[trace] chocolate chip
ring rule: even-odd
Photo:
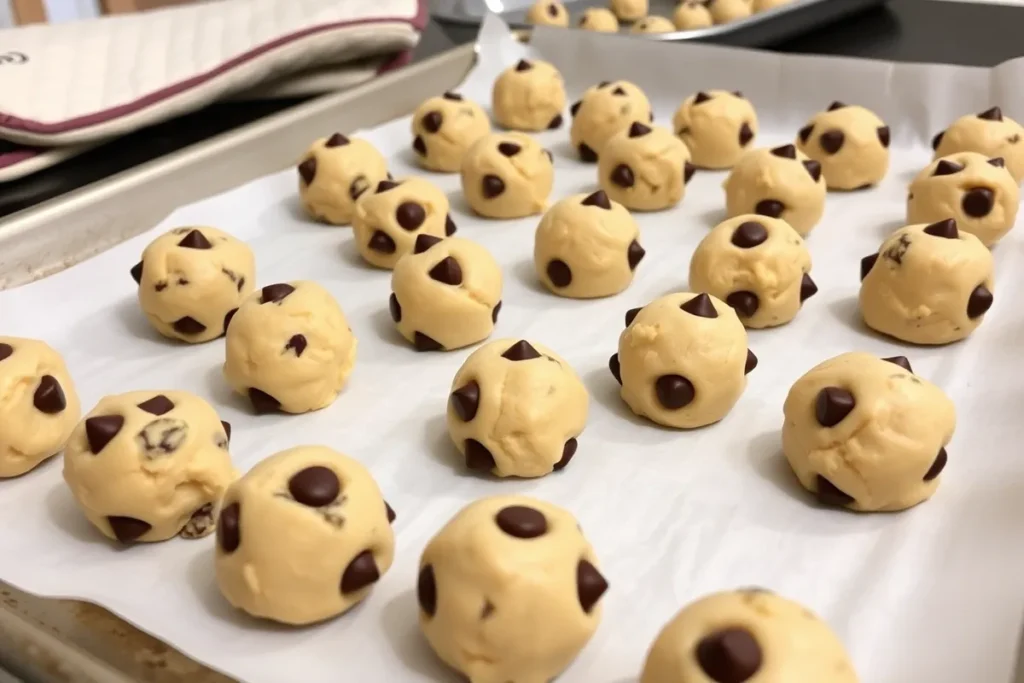
[[[408,201],[400,203],[395,212],[396,220],[400,227],[408,231],[413,231],[417,229],[422,225],[426,218],[426,211],[421,205],[415,202]]]
[[[375,191],[377,194],[385,192],[399,186],[400,183],[390,180],[385,179],[378,182]]]
[[[833,427],[840,423],[855,407],[856,402],[852,393],[840,387],[830,386],[819,391],[815,404],[815,412],[818,423],[824,427]]]
[[[826,110],[829,111],[833,111],[841,108],[845,108],[847,105],[839,101],[833,101]]]
[[[153,415],[161,416],[173,410],[175,406],[173,402],[164,395],[159,394],[137,405],[138,408]]]
[[[0,361],[4,360],[12,355],[14,350],[12,346],[8,344],[4,343],[0,343]]]
[[[412,144],[413,148],[419,155],[423,156],[427,156],[427,151],[425,143],[423,139],[420,135],[416,135],[414,139]]]
[[[519,144],[508,142],[502,142],[498,144],[497,150],[503,155],[507,157],[511,157],[517,155],[522,149]]]
[[[178,247],[197,249],[211,249],[213,246],[203,234],[200,230],[193,229],[183,238],[178,243]]]
[[[846,138],[842,131],[835,129],[824,131],[819,138],[819,143],[823,151],[829,154],[836,154],[842,147]]]
[[[401,321],[402,315],[402,310],[396,295],[392,293],[389,299],[389,310],[393,321],[397,323]]]
[[[960,237],[960,233],[956,228],[956,221],[951,218],[946,219],[930,225],[924,229],[925,234],[935,237],[941,237],[950,240],[954,240]]]
[[[896,356],[883,358],[881,360],[891,363],[895,364],[907,371],[913,373],[911,365],[908,359],[904,356]]]
[[[427,564],[422,567],[418,575],[417,586],[417,596],[421,611],[429,617],[435,616],[437,605],[437,591],[436,582],[433,569],[431,565]]]
[[[385,506],[386,514],[389,524],[393,524],[397,517],[396,513],[390,505],[385,501]]]
[[[883,126],[876,128],[877,136],[880,142],[884,148],[888,148],[890,144],[891,137],[890,136],[890,130],[888,126]]]
[[[945,448],[941,448],[927,473],[923,476],[923,481],[931,481],[938,477],[948,463],[948,457]]]
[[[311,184],[315,177],[317,169],[317,161],[313,156],[301,162],[298,166],[298,173],[307,186]]]
[[[307,340],[305,336],[301,334],[295,334],[289,339],[284,348],[285,351],[294,350],[296,357],[300,357],[303,353],[307,346]]]
[[[814,125],[809,123],[808,125],[800,129],[798,133],[799,138],[802,142],[806,143],[810,136],[813,131]]]
[[[462,95],[448,91],[450,92],[445,92],[442,96],[444,99],[452,101],[463,101]]]
[[[492,199],[502,194],[505,190],[505,184],[501,178],[492,174],[485,174],[482,179],[482,193],[485,199]]]
[[[855,499],[838,488],[830,481],[822,475],[818,475],[816,481],[816,496],[818,501],[823,505],[834,507],[844,507],[854,502]]]
[[[425,252],[433,246],[442,241],[442,238],[427,234],[418,235],[414,244],[414,253],[417,254]]]
[[[201,538],[208,534],[214,525],[213,514],[213,503],[206,503],[193,511],[192,515],[179,532],[179,534],[182,538],[191,539]]]
[[[556,114],[554,118],[550,122],[547,127],[550,130],[558,129],[563,123],[563,118],[561,114]]]
[[[349,138],[340,133],[335,133],[325,142],[325,147],[332,148],[347,145],[350,143]]]
[[[618,96],[627,96],[627,92],[620,86],[618,86],[612,90],[612,94]]]
[[[340,588],[342,594],[351,594],[371,586],[380,579],[380,573],[371,550],[365,550],[355,557],[346,568],[341,579]]]
[[[464,446],[465,448],[465,455],[466,467],[471,470],[485,472],[490,472],[495,468],[496,464],[492,454],[483,444],[474,439],[466,439]]]
[[[940,158],[932,175],[937,176],[949,175],[957,173],[964,169],[963,165],[943,159]]]
[[[364,194],[369,188],[369,182],[365,175],[359,175],[350,183],[349,190],[349,196],[354,201]]]
[[[738,226],[734,231],[731,237],[732,244],[740,248],[746,249],[755,247],[765,242],[768,238],[768,231],[762,224],[754,221],[746,221]]]
[[[601,81],[596,87],[600,89],[600,88],[604,88],[612,84],[611,83],[610,81]]]
[[[763,657],[761,649],[757,641],[751,633],[745,629],[737,627],[731,627],[713,633],[703,638],[696,646],[696,657],[703,673],[716,683],[743,683],[753,678],[761,668]]]
[[[1003,157],[993,157],[995,158],[988,159],[987,163],[995,167],[1000,168],[1005,168],[1005,161]]]
[[[141,261],[134,266],[130,269],[130,274],[137,284],[141,284],[141,280],[143,275],[143,262]]]
[[[324,466],[315,465],[302,469],[291,477],[288,482],[289,492],[296,502],[309,507],[319,508],[329,504],[336,500],[341,491],[341,483],[334,471]]]
[[[101,416],[90,417],[85,420],[85,431],[90,450],[94,454],[99,454],[108,443],[116,436],[123,426],[124,418],[119,415],[105,415]]]
[[[638,307],[636,308],[630,309],[626,312],[624,317],[625,321],[625,326],[627,327],[632,324],[633,321],[642,309],[642,307]]]
[[[502,307],[502,301],[498,301],[492,310],[492,323],[496,323],[498,318],[499,313]]]
[[[520,59],[518,63],[515,66],[515,71],[520,72],[526,71],[532,69],[533,65],[528,61],[524,59]]]
[[[122,543],[129,543],[135,541],[148,532],[152,528],[150,524],[146,522],[132,517],[116,516],[109,516],[107,519],[113,533],[118,541]]]
[[[611,210],[611,203],[606,193],[602,190],[599,190],[585,197],[580,204],[590,206],[595,206],[607,210]]]
[[[738,91],[732,91],[732,94],[736,97],[740,99],[745,99],[745,98],[742,92],[737,90]]]
[[[816,294],[819,290],[816,284],[808,274],[804,273],[801,280],[800,297],[800,301],[801,303]]]
[[[746,121],[741,126],[738,135],[738,140],[741,147],[745,146],[754,138],[755,134],[750,126]]]
[[[566,467],[572,459],[576,452],[578,447],[578,443],[576,438],[569,438],[564,445],[561,459],[553,466],[553,471],[560,471]]]
[[[272,303],[276,303],[281,301],[296,290],[292,285],[285,283],[278,283],[264,286],[261,291],[260,304]]]
[[[863,280],[871,270],[875,264],[879,255],[877,254],[871,254],[862,258],[860,265],[860,279]]]
[[[639,122],[633,122],[628,130],[628,137],[631,138],[641,137],[650,133],[653,130],[648,126]]]
[[[570,285],[572,280],[572,273],[570,267],[563,261],[559,259],[552,259],[547,265],[546,270],[547,276],[555,287],[566,287]]]
[[[375,230],[371,236],[367,244],[368,249],[385,254],[392,254],[396,252],[397,247],[392,237],[380,230]]]
[[[976,118],[992,121],[1003,121],[1003,116],[1001,110],[997,105],[987,110],[978,114]]]
[[[635,177],[631,168],[625,164],[619,164],[611,172],[609,179],[614,184],[624,188],[629,188],[633,186],[635,182]]]
[[[421,116],[421,125],[428,133],[437,133],[441,128],[443,121],[443,116],[440,111],[433,110]]]
[[[617,354],[613,354],[609,359],[609,368],[613,376],[620,385],[622,384],[620,362]]]
[[[179,333],[185,335],[197,335],[202,333],[206,330],[206,326],[189,316],[185,316],[175,321],[172,325],[173,329]]]
[[[684,377],[677,375],[663,375],[656,380],[655,384],[656,394],[660,404],[667,409],[676,410],[684,407],[693,401],[695,397],[695,390],[691,382]]]
[[[699,317],[713,319],[719,316],[708,294],[704,293],[699,293],[680,306],[680,309],[692,315]]]
[[[280,403],[277,399],[265,392],[256,388],[249,388],[247,394],[254,409],[257,414],[267,414],[275,412],[280,409]]]
[[[784,158],[792,159],[796,159],[796,147],[792,144],[787,144],[769,150],[772,155]]]
[[[578,597],[582,610],[589,614],[593,608],[606,591],[608,587],[608,583],[595,566],[585,559],[580,559],[577,568],[577,589]]]
[[[510,361],[523,361],[540,358],[541,354],[531,345],[526,340],[519,340],[509,347],[501,356]]]
[[[450,236],[456,233],[457,229],[456,225],[450,215],[446,215],[445,226],[445,232],[446,236]]]
[[[505,533],[513,537],[523,539],[531,539],[539,537],[545,534],[548,528],[546,517],[539,511],[530,507],[519,505],[513,505],[501,509],[495,517],[496,524]]]
[[[240,507],[238,502],[226,506],[221,510],[216,530],[216,535],[219,547],[226,553],[232,553],[239,547],[241,539],[240,534]]]
[[[749,374],[752,370],[756,368],[758,364],[758,360],[756,356],[752,351],[748,349],[745,363],[744,374]]]
[[[986,286],[982,284],[977,286],[970,295],[967,307],[967,315],[972,320],[985,314],[989,309],[993,302],[993,295]]]
[[[969,216],[975,218],[980,218],[986,216],[991,212],[994,205],[994,193],[991,189],[980,187],[976,187],[966,191],[961,201],[961,206],[964,212]]]
[[[695,96],[692,104],[696,105],[711,100],[711,96],[704,92],[700,90]]]
[[[628,247],[627,256],[628,263],[631,270],[635,270],[639,263],[645,256],[646,252],[640,244],[634,239]]]
[[[822,174],[821,165],[818,161],[812,160],[804,160],[802,163],[814,182],[817,183],[820,179]]]
[[[571,116],[574,117],[577,115],[578,111],[582,104],[582,101],[577,101],[571,105],[570,110]]]
[[[422,352],[444,350],[444,346],[432,338],[420,332],[416,331],[414,334],[414,339],[413,343],[416,350]]]
[[[696,170],[696,167],[688,161],[685,161],[683,168],[683,176],[684,184],[686,184],[690,181]]]
[[[741,317],[751,317],[756,313],[759,307],[759,298],[755,293],[744,290],[730,293],[726,298],[726,303],[732,307]]]
[[[758,201],[755,207],[754,213],[765,216],[777,218],[781,216],[785,209],[785,205],[781,201],[770,199]]]
[[[431,279],[448,285],[457,286],[461,284],[463,280],[463,274],[460,266],[454,257],[448,256],[435,265],[428,273]]]
[[[36,389],[33,396],[33,403],[37,410],[46,414],[57,414],[63,411],[66,407],[66,401],[64,393],[60,384],[57,379],[50,375],[43,375],[40,379],[39,384]]]
[[[559,13],[558,7],[553,2],[547,6],[547,11],[548,15],[554,18],[558,17]]]
[[[472,421],[475,417],[478,410],[480,399],[480,391],[479,384],[474,380],[472,380],[450,394],[450,403],[453,409],[462,421],[467,422]]]
[[[228,441],[230,441],[232,433],[232,429],[231,424],[227,422],[222,420],[221,423],[226,435]]]

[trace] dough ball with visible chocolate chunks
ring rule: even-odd
[[[810,159],[791,144],[770,148],[761,148],[746,152],[735,165],[723,184],[725,190],[727,215],[731,217],[746,214],[754,214],[783,219],[802,236],[806,237],[819,221],[823,213],[827,189],[819,162]]]
[[[523,133],[508,132],[484,136],[466,152],[461,169],[461,181],[464,197],[471,208],[481,217],[503,219],[519,218],[544,212],[552,189],[554,172],[551,153],[530,136]]]
[[[566,104],[566,95],[562,76],[554,66],[545,61],[520,59],[517,63],[505,70],[495,82],[492,92],[492,110],[498,125],[510,130],[541,131],[560,128],[564,120],[563,114]]]
[[[826,623],[801,605],[763,589],[749,588],[710,594],[686,606],[662,629],[647,655],[640,683],[833,683],[858,683],[859,679],[841,642]]]
[[[716,169],[730,168],[737,162],[746,150],[751,149],[759,128],[757,116],[753,105],[741,93],[721,90],[709,90],[696,93],[685,100],[674,115],[673,126],[676,133],[689,149],[693,164],[699,168]]]
[[[784,404],[783,450],[800,483],[823,505],[867,512],[904,510],[923,502],[935,493],[948,457],[946,449],[954,433],[956,418],[954,403],[940,388],[913,373],[907,357],[899,356],[882,359],[864,352],[850,352],[834,357],[812,368],[792,386]]]
[[[753,0],[707,0],[706,5],[710,12],[715,24],[725,24],[747,18],[753,14]]]
[[[975,235],[986,246],[991,247],[1014,227],[1020,200],[1020,189],[1001,157],[990,158],[974,152],[960,152],[934,161],[922,170],[909,186],[907,205],[907,221],[911,224],[936,222],[948,218],[955,219],[958,229]]]
[[[163,336],[191,343],[206,342],[224,335],[228,321],[244,299],[253,291],[255,280],[255,261],[253,253],[247,244],[222,231],[209,227],[178,227],[157,238],[146,247],[139,262],[130,271],[138,286],[139,303],[150,324]]]
[[[420,351],[453,350],[482,341],[492,333],[501,308],[502,272],[497,262],[485,248],[473,242],[457,238],[438,239],[428,235],[420,235],[412,253],[400,258],[393,271],[389,310],[399,332]]]
[[[538,277],[547,289],[560,296],[584,299],[610,296],[625,290],[633,280],[634,272],[646,252],[640,244],[638,225],[627,209],[620,204],[610,200],[603,190],[588,194],[573,195],[558,202],[543,216],[535,234],[534,263]]]
[[[878,252],[864,257],[860,262],[861,282],[859,301],[861,313],[867,325],[875,330],[907,342],[932,345],[946,344],[966,338],[980,325],[993,302],[994,280],[992,255],[976,236],[959,230],[953,218],[927,225],[919,224],[900,228],[883,242]]]
[[[733,307],[745,327],[757,329],[778,326],[790,322],[797,314],[806,300],[817,292],[818,288],[810,276],[811,256],[801,236],[783,220],[748,214],[728,219],[711,230],[698,245],[691,258],[689,274],[689,289],[709,293]]]
[[[656,34],[671,33],[676,31],[676,27],[672,21],[666,17],[658,16],[648,16],[635,23],[631,28],[630,33],[637,34]]]
[[[415,110],[412,120],[412,149],[420,166],[428,170],[449,173],[458,172],[468,149],[478,140],[492,131],[489,118],[481,106],[457,93],[447,92],[440,96],[429,98]]]
[[[726,416],[747,386],[746,374],[757,366],[757,358],[747,347],[747,332],[731,306],[707,293],[682,292],[661,297],[643,307],[625,312],[626,328],[619,337],[618,351],[609,361],[610,372],[621,385],[621,396],[634,413],[664,426],[687,429],[700,427],[717,422]]]
[[[1024,127],[1012,118],[1004,115],[999,107],[993,107],[980,113],[966,115],[956,120],[945,130],[935,135],[932,141],[935,159],[961,152],[975,152],[990,158],[1003,157],[1006,167],[1018,184],[1024,179]]]
[[[624,22],[636,22],[647,16],[649,8],[649,4],[648,0],[609,0],[609,8],[619,21]]]
[[[353,221],[354,240],[361,255],[368,263],[381,268],[392,269],[400,257],[412,251],[418,236],[424,234],[442,238],[456,232],[456,226],[450,215],[447,194],[425,178],[411,177],[392,181],[384,180],[358,203]]]
[[[297,166],[300,196],[303,206],[313,218],[330,224],[344,226],[350,224],[356,202],[366,192],[388,177],[387,162],[379,151],[368,141],[336,133],[330,137],[320,139],[313,143]]]
[[[246,299],[231,321],[226,338],[225,378],[235,391],[248,398],[257,414],[276,412],[302,413],[327,407],[336,399],[352,371],[355,362],[357,342],[343,312],[331,293],[315,282],[308,281],[269,284]]]
[[[863,189],[878,184],[886,175],[889,165],[890,129],[875,113],[863,107],[834,102],[826,110],[815,115],[798,133],[796,143],[798,149],[812,159],[820,163],[828,189],[835,190],[850,190]]]
[[[654,119],[650,103],[641,89],[628,81],[619,80],[601,83],[588,89],[579,100],[569,108],[573,118],[570,134],[572,147],[577,150],[582,161],[595,162],[608,139],[635,121],[649,122]]]
[[[374,477],[359,461],[323,446],[305,445],[281,451],[261,461],[228,489],[223,501],[217,528],[215,567],[217,584],[227,601],[250,615],[292,625],[313,624],[342,614],[366,598],[373,587],[391,567],[394,556],[394,534],[390,525],[396,514],[384,499]]]
[[[585,30],[603,33],[617,33],[619,29],[619,23],[614,13],[609,9],[597,7],[592,7],[584,10],[578,21],[578,28]]]
[[[673,13],[672,21],[677,30],[690,30],[711,27],[714,22],[710,12],[704,3],[697,0],[686,0],[677,5]]]
[[[213,407],[200,397],[184,391],[136,391],[102,398],[73,431],[65,449],[63,476],[71,492],[87,519],[106,536],[123,543],[164,541],[179,535],[185,538],[200,538],[213,531],[222,495],[237,475],[229,455],[230,425],[221,421]]]
[[[437,656],[472,683],[547,683],[564,671],[592,637],[602,617],[602,598],[609,585],[599,570],[596,555],[572,514],[556,505],[526,496],[494,496],[475,501],[458,512],[427,545],[420,560],[417,587],[420,627]]]
[[[563,3],[558,0],[536,0],[527,12],[526,19],[527,23],[534,25],[544,25],[560,27],[568,27],[569,23],[569,14]]]
[[[685,144],[668,129],[636,121],[612,136],[605,145],[598,163],[598,183],[610,198],[632,210],[645,211],[657,211],[674,207],[683,197],[686,185],[696,169],[690,162],[690,154]]]
[[[539,477],[565,468],[577,451],[577,440],[586,423],[589,397],[583,383],[567,361],[545,346],[519,339],[499,339],[480,347],[467,358],[453,380],[447,410],[447,424],[450,437],[462,455],[468,469],[503,477]]]
[[[0,479],[21,476],[62,451],[80,417],[80,403],[74,384],[62,357],[59,353],[43,341],[24,338],[0,336]]]

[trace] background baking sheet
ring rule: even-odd
[[[61,482],[59,461],[0,487],[0,578],[31,592],[95,601],[213,667],[247,681],[455,681],[433,658],[416,631],[415,568],[424,543],[457,509],[478,496],[517,491],[557,502],[576,513],[596,548],[611,585],[600,630],[563,679],[571,683],[624,683],[635,679],[650,641],[681,604],[712,590],[757,584],[796,598],[826,616],[848,645],[865,683],[1005,681],[1013,665],[1024,592],[1024,460],[1020,459],[1024,317],[1012,297],[1024,284],[1021,234],[1011,234],[996,248],[996,301],[983,326],[965,343],[941,348],[911,348],[874,336],[861,327],[856,312],[859,260],[903,220],[906,182],[929,159],[928,138],[956,116],[1000,103],[1011,114],[1024,112],[1012,84],[1024,68],[1019,62],[988,70],[781,56],[694,45],[673,45],[562,31],[538,31],[530,48],[510,40],[501,22],[487,21],[479,63],[461,91],[486,103],[495,74],[522,55],[541,54],[562,68],[572,97],[597,80],[630,77],[652,95],[659,123],[668,122],[680,99],[698,88],[742,89],[759,107],[763,145],[788,141],[809,116],[835,98],[874,107],[893,128],[893,165],[881,188],[829,196],[824,220],[809,239],[819,291],[790,325],[749,335],[760,361],[740,402],[721,424],[687,433],[661,429],[630,416],[606,367],[628,309],[685,286],[689,255],[706,230],[722,218],[721,173],[697,172],[680,208],[638,217],[647,254],[630,289],[612,299],[586,302],[556,298],[539,289],[531,267],[534,218],[493,223],[469,217],[454,176],[430,176],[449,192],[460,234],[486,245],[505,267],[505,305],[495,336],[532,338],[555,348],[573,364],[592,393],[591,417],[572,467],[559,474],[531,481],[492,481],[464,474],[445,435],[443,414],[451,377],[470,351],[418,355],[398,338],[386,313],[390,274],[363,266],[346,230],[313,224],[298,209],[294,173],[277,174],[179,210],[155,229],[51,278],[0,294],[2,332],[46,339],[65,355],[86,407],[105,394],[143,388],[191,390],[209,399],[233,426],[233,456],[242,471],[274,451],[300,443],[327,443],[368,464],[397,513],[397,562],[359,609],[325,625],[299,630],[254,622],[225,605],[212,578],[213,539],[115,549],[85,523]],[[248,240],[257,254],[259,283],[302,278],[318,280],[338,297],[361,344],[350,386],[329,409],[303,416],[254,416],[221,380],[222,340],[190,348],[157,338],[139,313],[128,269],[155,234],[179,224],[213,224]],[[795,483],[780,453],[781,405],[790,384],[814,363],[849,349],[910,356],[916,371],[941,385],[957,402],[960,422],[936,498],[914,510],[894,515],[860,515],[816,509]],[[595,169],[575,161],[564,129],[539,136],[556,153],[556,198],[593,189]],[[414,173],[406,119],[365,133],[386,154],[397,176]]]

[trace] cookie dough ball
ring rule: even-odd
[[[361,256],[369,263],[380,268],[392,269],[400,257],[412,251],[417,237],[422,234],[444,237],[456,233],[456,226],[449,213],[449,202],[446,194],[432,183],[424,179],[413,177],[393,181],[387,180],[381,181],[373,192],[358,203],[353,221],[354,239]]]
[[[427,235],[417,237],[413,252],[398,261],[392,275],[392,293],[389,303],[390,312],[399,332],[420,351],[453,350],[476,343],[488,337],[493,330],[501,307],[502,275],[499,265],[487,250],[474,242],[457,238],[441,239]]]
[[[688,148],[694,165],[701,168],[720,169],[732,167],[750,146],[758,131],[757,115],[752,105],[741,93],[718,90],[698,92],[685,100],[674,115],[673,122],[674,129]]]
[[[910,185],[907,204],[907,221],[911,224],[936,222],[948,218],[954,218],[959,230],[973,234],[986,246],[991,247],[1015,225],[1020,199],[1020,190],[1001,157],[989,158],[975,152],[961,152],[936,160],[920,172]]]
[[[572,146],[578,150],[581,160],[594,163],[608,139],[618,132],[627,128],[635,121],[653,121],[653,115],[650,103],[641,89],[628,81],[606,81],[588,89],[579,101],[573,104],[570,110],[573,118],[570,134]]]
[[[863,189],[877,184],[884,178],[889,166],[890,129],[877,115],[863,107],[833,102],[826,111],[815,115],[806,126],[800,129],[797,142],[798,149],[810,158],[819,162],[828,188],[835,190]]]
[[[677,31],[672,21],[665,17],[657,16],[650,16],[640,20],[632,26],[630,33],[637,34],[656,34],[671,33]]]
[[[591,7],[585,10],[580,17],[578,23],[578,27],[584,30],[606,33],[617,33],[619,29],[619,23],[614,13],[608,9]]]
[[[640,683],[832,683],[858,683],[858,678],[841,642],[823,621],[800,605],[762,589],[743,589],[709,595],[685,607],[661,631],[647,656]]]
[[[1004,159],[1006,167],[1018,184],[1024,179],[1024,127],[1009,117],[1003,115],[999,107],[993,107],[979,114],[963,116],[933,138],[932,145],[935,152],[935,159],[965,151],[975,152],[991,158],[1000,157]]]
[[[664,296],[639,309],[626,312],[626,328],[619,338],[618,353],[610,357],[609,366],[614,377],[622,385],[621,396],[634,413],[665,426],[679,428],[695,428],[718,422],[728,413],[746,387],[746,375],[757,366],[757,359],[747,347],[747,333],[733,309],[713,296],[685,292]]]
[[[557,0],[537,0],[530,8],[527,13],[526,19],[529,24],[536,25],[544,25],[560,27],[567,27],[569,23],[569,16],[568,12],[563,4]]]
[[[479,500],[462,509],[429,543],[421,556],[417,588],[421,628],[432,648],[445,663],[462,673],[472,683],[547,683],[567,668],[595,632],[601,617],[600,599],[609,586],[597,567],[595,552],[583,535],[575,518],[567,511],[552,504],[524,496],[496,496]]]
[[[975,236],[959,230],[953,218],[928,225],[910,225],[895,231],[882,245],[878,252],[861,259],[860,309],[866,324],[877,331],[911,343],[932,345],[949,343],[966,338],[980,325],[993,301],[993,260],[991,254]]]
[[[725,24],[747,18],[753,14],[753,5],[752,0],[707,0],[706,4],[711,14],[715,24]]]
[[[753,11],[756,13],[764,12],[779,7],[792,4],[794,0],[753,0]]]
[[[682,199],[686,185],[696,169],[689,161],[690,156],[686,145],[666,129],[634,121],[629,127],[612,136],[605,145],[599,160],[598,179],[600,185],[611,199],[630,209],[642,211],[656,211],[673,207]]]
[[[634,271],[646,253],[638,241],[639,231],[636,221],[622,205],[611,201],[603,190],[588,195],[580,194],[559,201],[542,218],[535,235],[534,261],[537,274],[544,286],[559,296],[583,299],[611,296],[625,290],[633,280]]]
[[[348,225],[351,221],[356,201],[364,192],[375,187],[378,182],[388,177],[387,162],[378,150],[370,143],[361,139],[351,139],[338,132],[330,137],[316,140],[298,165],[300,199],[307,212],[314,218],[335,225]]]
[[[946,447],[953,435],[956,420],[954,403],[938,387],[914,374],[905,356],[881,359],[864,352],[846,353],[819,364],[802,377],[792,386],[784,405],[785,420],[782,433],[784,453],[802,485],[823,504],[867,512],[904,510],[931,498],[939,484],[939,476],[947,463]]]
[[[246,300],[231,321],[226,338],[225,377],[235,391],[248,397],[257,413],[283,412],[302,413],[327,407],[336,399],[354,366],[357,342],[338,303],[326,289],[312,281],[293,281],[265,286]]]
[[[414,113],[412,121],[413,146],[419,165],[431,171],[453,173],[459,171],[467,151],[475,142],[491,131],[490,120],[480,105],[452,92],[447,92],[439,97],[432,97],[421,104]]]
[[[224,335],[229,318],[254,288],[255,259],[248,245],[226,233],[210,227],[178,227],[152,241],[143,252],[142,260],[131,269],[131,275],[138,285],[138,296],[141,308],[152,326],[161,334],[170,338],[192,343],[208,341]]]
[[[62,356],[44,342],[31,339],[0,336],[0,478],[19,476],[31,470],[63,449],[80,417],[80,403],[73,383]]]
[[[647,16],[649,5],[648,0],[610,0],[609,7],[618,20],[624,22],[635,22]]]
[[[746,214],[754,214],[783,219],[802,236],[807,236],[819,221],[823,213],[827,188],[823,177],[820,163],[810,159],[791,144],[770,149],[764,148],[749,151],[742,156],[724,182],[727,214],[731,217]]]
[[[784,220],[754,215],[742,215],[722,222],[706,235],[695,251],[690,262],[689,285],[691,289],[709,293],[731,305],[747,328],[764,328],[786,324],[795,317],[805,300],[819,291],[810,274],[811,258],[803,239]]]
[[[231,428],[204,399],[183,391],[138,391],[104,397],[73,431],[65,449],[63,474],[68,487],[88,520],[107,537],[125,543],[163,541],[179,535],[185,538],[200,538],[213,531],[217,509],[224,492],[237,476],[228,451]]]
[[[545,61],[520,59],[514,66],[507,69],[496,80],[492,93],[492,108],[496,121],[505,128],[514,130],[537,131],[559,128],[563,122],[562,113],[566,105],[566,96],[562,76],[554,66]]]
[[[472,209],[481,217],[503,219],[518,218],[538,214],[544,211],[553,185],[553,162],[551,153],[530,136],[522,133],[510,132],[489,135],[477,141],[465,155],[461,170],[461,180],[464,197]]]
[[[679,30],[690,30],[711,27],[714,22],[711,14],[704,3],[693,0],[688,0],[677,5],[672,18],[675,28]]]

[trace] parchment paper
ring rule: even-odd
[[[539,31],[531,48],[515,44],[493,19],[485,26],[480,63],[461,91],[486,104],[497,71],[525,54],[542,55],[562,68],[572,98],[597,80],[630,77],[652,95],[659,124],[667,122],[681,99],[698,88],[741,89],[757,104],[766,145],[789,141],[808,117],[835,99],[871,106],[893,127],[893,164],[881,188],[829,196],[825,217],[809,240],[819,292],[785,328],[750,333],[750,345],[761,360],[735,410],[718,426],[687,432],[663,430],[630,415],[606,366],[628,309],[686,287],[687,260],[698,241],[723,216],[722,173],[698,172],[680,208],[639,217],[646,257],[631,288],[613,299],[585,302],[560,299],[543,292],[533,276],[532,245],[536,218],[494,223],[469,217],[454,176],[430,176],[450,194],[461,236],[482,242],[502,263],[506,278],[503,313],[495,336],[535,339],[556,349],[574,365],[592,393],[591,417],[572,465],[562,473],[531,481],[491,481],[465,474],[446,437],[443,414],[451,378],[470,351],[419,355],[397,338],[387,312],[389,273],[363,266],[346,230],[314,224],[297,207],[295,173],[276,174],[178,211],[156,229],[44,281],[0,294],[0,330],[47,340],[65,355],[87,409],[104,394],[144,388],[190,390],[208,398],[234,427],[232,453],[242,471],[276,450],[302,443],[326,443],[369,465],[397,513],[397,562],[358,610],[319,627],[292,630],[254,621],[228,607],[211,577],[213,539],[115,549],[85,523],[62,483],[59,460],[17,480],[0,482],[0,578],[35,593],[94,600],[213,667],[250,682],[456,681],[432,656],[418,633],[414,577],[421,548],[452,514],[477,496],[516,492],[551,500],[575,512],[596,548],[611,584],[598,634],[561,680],[571,683],[624,683],[635,680],[653,636],[680,606],[712,590],[761,585],[797,599],[824,616],[848,645],[864,683],[1004,683],[1013,666],[1024,592],[1024,440],[1021,341],[1024,317],[1015,299],[1024,285],[1021,232],[997,246],[995,304],[980,328],[968,341],[943,348],[914,348],[876,336],[861,327],[855,303],[860,259],[903,221],[906,183],[929,158],[926,140],[957,116],[999,104],[1010,114],[1024,114],[1020,91],[1010,86],[1024,77],[1020,62],[989,70],[786,56],[557,31]],[[256,252],[260,284],[296,278],[316,279],[337,295],[361,343],[350,386],[333,406],[308,416],[253,416],[222,380],[223,341],[192,347],[165,342],[149,329],[139,311],[129,270],[148,241],[171,226],[213,224],[248,240]],[[957,403],[959,422],[940,489],[931,501],[904,514],[864,515],[817,509],[796,484],[780,453],[781,407],[788,388],[807,368],[829,357],[851,349],[910,357],[916,372],[942,386]],[[565,128],[539,136],[556,153],[556,198],[595,187],[595,168],[574,160]],[[395,175],[413,174],[407,119],[364,133],[391,158]]]

